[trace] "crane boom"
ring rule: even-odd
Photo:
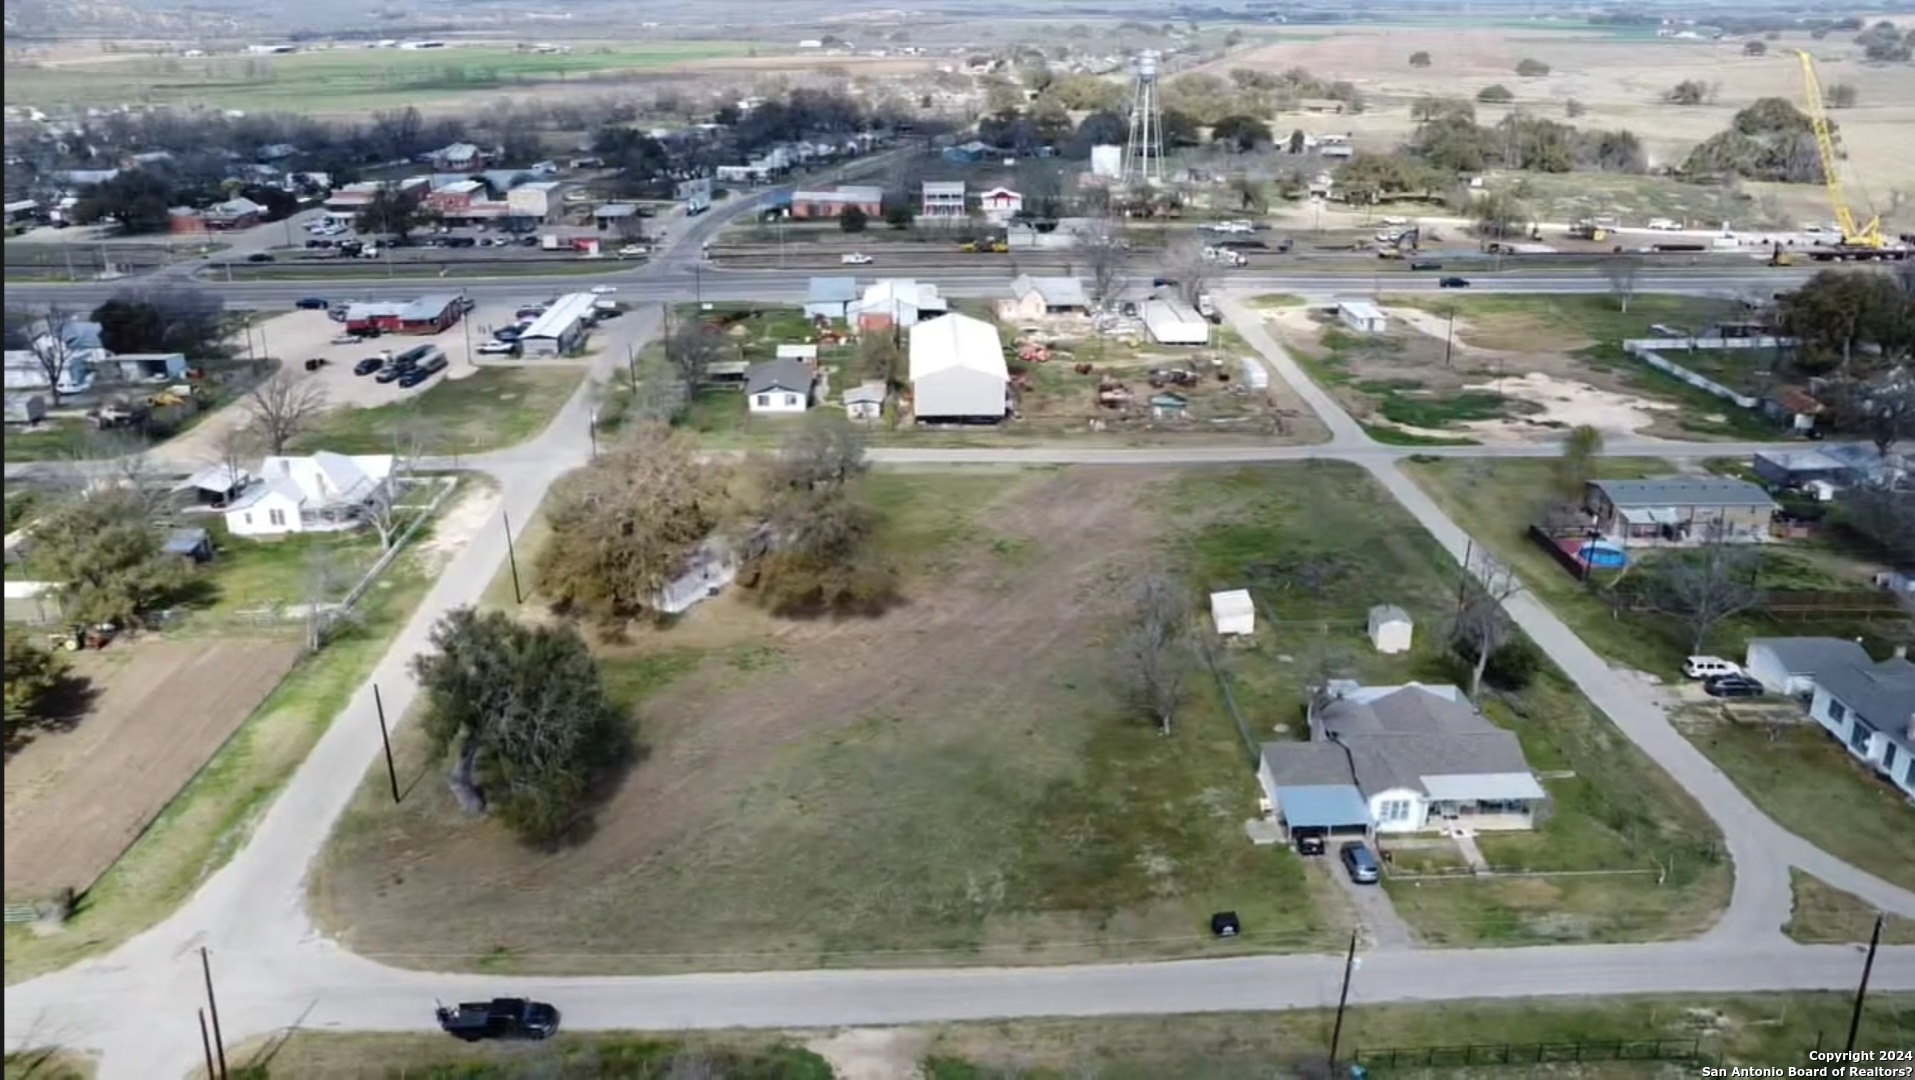
[[[1841,232],[1843,245],[1880,249],[1885,246],[1885,239],[1880,230],[1879,218],[1871,218],[1865,225],[1859,226],[1845,199],[1841,184],[1838,159],[1833,140],[1821,86],[1812,56],[1808,51],[1796,50],[1803,73],[1806,103],[1821,162],[1824,181]]]

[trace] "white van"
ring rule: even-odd
[[[1715,656],[1690,656],[1686,660],[1682,671],[1686,678],[1707,680],[1724,676],[1743,674],[1741,667],[1733,662]]]

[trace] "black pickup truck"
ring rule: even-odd
[[[454,1007],[439,1006],[435,1013],[442,1030],[464,1041],[473,1042],[490,1039],[517,1039],[540,1040],[555,1035],[559,1026],[559,1013],[551,1004],[515,998],[500,998],[488,1002],[462,1003]]]

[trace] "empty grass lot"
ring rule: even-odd
[[[448,1076],[492,1080],[542,1075],[658,1080],[696,1074],[692,1061],[709,1062],[723,1076],[789,1080],[918,1075],[926,1080],[1073,1080],[1091,1075],[1106,1080],[1241,1080],[1246,1077],[1303,1075],[1326,1054],[1335,1015],[1326,1009],[1279,1012],[1018,1020],[799,1034],[745,1031],[714,1033],[562,1033],[549,1045],[474,1048],[434,1035],[331,1034],[300,1030],[265,1047],[257,1044],[233,1050],[234,1075],[249,1080],[325,1080],[345,1076]],[[1464,1001],[1434,1005],[1352,1007],[1345,1016],[1340,1059],[1367,1062],[1372,1076],[1445,1080],[1501,1080],[1529,1074],[1572,1080],[1674,1080],[1698,1075],[1696,1063],[1557,1061],[1527,1074],[1522,1066],[1387,1066],[1389,1051],[1427,1048],[1588,1044],[1591,1058],[1620,1042],[1639,1048],[1661,1040],[1670,1052],[1693,1050],[1711,1065],[1804,1065],[1810,1047],[1836,1044],[1847,1032],[1850,1001],[1845,993],[1771,995],[1544,999],[1520,1004]],[[1857,1049],[1894,1050],[1915,1047],[1915,995],[1876,993],[1866,1002]]]
[[[1250,588],[1262,627],[1249,647],[1233,644],[1221,653],[1253,741],[1302,736],[1304,688],[1328,673],[1382,683],[1458,681],[1440,648],[1440,624],[1453,606],[1458,572],[1452,559],[1363,472],[1349,465],[1309,464],[1270,470],[1241,469],[1180,493],[1173,512],[1205,525],[1188,540],[1201,589]],[[1484,695],[1480,703],[1491,720],[1517,731],[1532,769],[1574,774],[1545,784],[1555,806],[1548,823],[1534,833],[1482,834],[1477,842],[1493,867],[1512,871],[1646,870],[1630,875],[1394,881],[1387,885],[1399,911],[1429,943],[1518,944],[1566,940],[1636,940],[1681,936],[1705,929],[1726,899],[1728,877],[1713,826],[1697,805],[1619,733],[1553,668],[1547,668],[1522,692]],[[1379,656],[1365,638],[1367,610],[1379,601],[1402,605],[1417,622],[1417,647],[1404,657]],[[1655,886],[1656,863],[1671,867],[1668,882]]]
[[[343,407],[330,411],[295,441],[295,450],[324,449],[342,453],[389,453],[417,435],[428,454],[449,455],[476,453],[512,446],[535,437],[546,427],[579,385],[584,372],[576,366],[543,368],[487,366],[456,380],[438,376],[424,392],[400,402],[368,408]]]
[[[730,593],[664,630],[638,627],[603,651],[610,688],[633,709],[647,755],[599,814],[591,840],[555,855],[524,851],[492,825],[460,816],[408,727],[399,735],[402,781],[430,774],[395,811],[375,775],[352,804],[315,880],[316,909],[355,949],[402,965],[528,972],[615,972],[876,964],[1039,963],[1329,947],[1350,928],[1340,909],[1319,910],[1319,891],[1292,854],[1249,844],[1241,824],[1255,813],[1256,791],[1241,739],[1202,680],[1169,740],[1125,706],[1111,648],[1124,589],[1142,565],[1162,560],[1178,533],[1160,470],[879,472],[869,482],[886,519],[881,540],[907,571],[907,604],[876,621],[796,623],[772,620]],[[444,925],[426,898],[459,892],[484,934]],[[1250,932],[1233,943],[1208,938],[1209,913],[1237,909]],[[1203,489],[1224,475],[1192,472],[1174,483]],[[1238,498],[1242,487],[1214,487],[1216,499]]]
[[[444,553],[424,551],[432,531],[428,525],[418,537],[420,548],[400,558],[360,602],[357,620],[338,631],[325,648],[300,663],[88,893],[79,911],[59,932],[41,937],[24,926],[8,925],[5,932],[5,979],[10,984],[106,951],[164,918],[243,845],[253,825],[372,668],[429,586]]]
[[[1915,813],[1884,783],[1869,775],[1813,723],[1790,729],[1772,741],[1766,726],[1718,719],[1682,725],[1689,736],[1757,805],[1785,826],[1834,854],[1907,887],[1915,888]],[[1549,461],[1423,461],[1403,466],[1454,519],[1467,524],[1474,537],[1517,571],[1532,595],[1548,604],[1590,646],[1613,662],[1673,682],[1690,647],[1689,634],[1671,619],[1653,614],[1614,614],[1522,534],[1532,516],[1548,500]],[[1881,656],[1886,643],[1877,636],[1906,632],[1890,625],[1778,621],[1757,615],[1727,620],[1708,641],[1711,653],[1739,659],[1751,637],[1813,635],[1861,638]],[[1814,548],[1802,552],[1766,551],[1763,578],[1777,588],[1791,583],[1826,588],[1831,583]],[[1645,459],[1606,458],[1599,461],[1599,473],[1608,478],[1633,478],[1675,471],[1664,462]]]
[[[533,54],[495,45],[412,51],[341,47],[274,56],[122,57],[53,66],[10,62],[6,68],[5,103],[41,106],[115,104],[133,102],[309,112],[401,106],[468,94],[523,90],[577,76],[637,72],[745,53],[744,43],[656,41],[631,45],[580,45],[567,54]]]
[[[1860,899],[1800,870],[1791,869],[1793,914],[1785,929],[1793,940],[1809,944],[1866,942],[1870,940],[1877,912]],[[1891,945],[1915,945],[1915,920],[1891,915],[1884,919],[1881,943]]]

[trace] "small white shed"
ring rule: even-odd
[[[1210,595],[1211,614],[1218,634],[1228,636],[1251,635],[1254,631],[1254,605],[1249,591],[1241,589],[1214,593]]]
[[[1388,320],[1382,311],[1373,304],[1366,301],[1349,301],[1339,303],[1337,309],[1339,317],[1345,326],[1360,333],[1371,334],[1378,334],[1386,332],[1388,328]]]
[[[1241,362],[1243,385],[1253,390],[1266,390],[1269,386],[1269,371],[1258,359],[1246,357]]]
[[[1409,615],[1401,608],[1391,604],[1380,604],[1371,608],[1368,615],[1368,633],[1375,649],[1382,653],[1391,654],[1407,652],[1412,647],[1413,623]]]

